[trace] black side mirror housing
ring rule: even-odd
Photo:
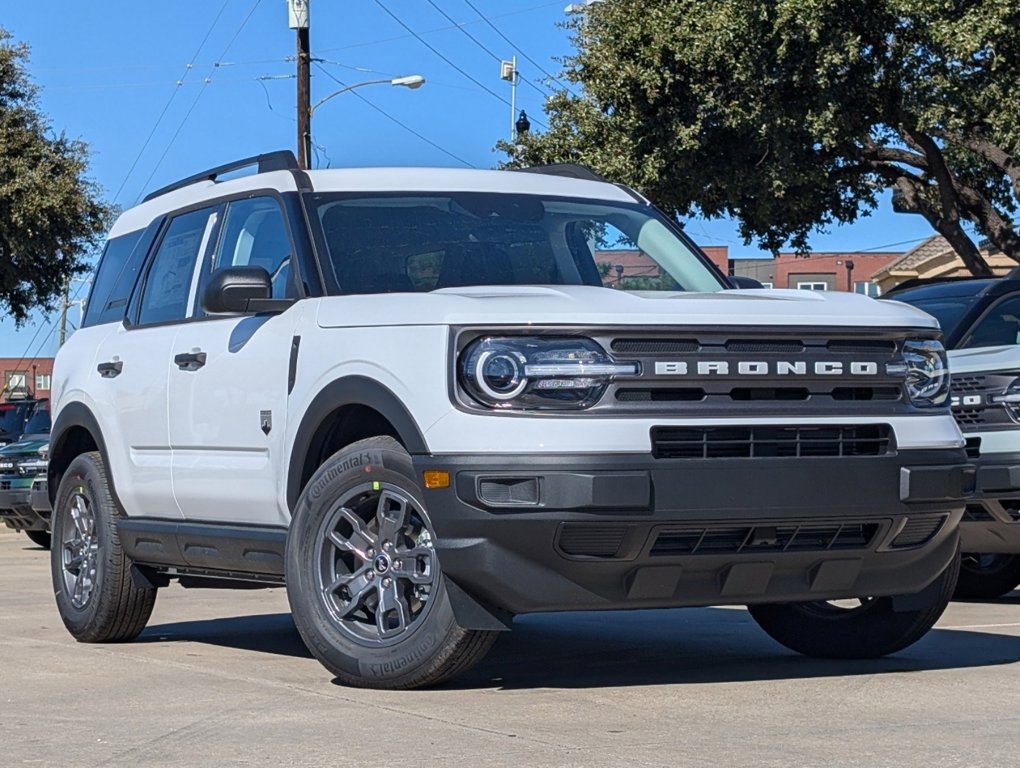
[[[259,266],[232,266],[218,269],[214,271],[208,284],[202,295],[201,307],[206,314],[239,314],[259,312],[283,311],[294,302],[289,299],[273,300],[272,295],[272,280],[267,270]]]
[[[729,275],[728,279],[734,289],[760,289],[764,288],[763,284],[757,280],[751,277],[735,275]]]

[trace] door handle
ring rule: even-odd
[[[97,365],[97,372],[104,378],[113,378],[117,376],[122,372],[123,366],[123,361],[113,361],[111,362],[102,362]]]
[[[197,370],[205,365],[207,356],[205,352],[199,351],[190,353],[182,353],[175,355],[174,360],[175,364],[182,370],[191,371]]]

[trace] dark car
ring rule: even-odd
[[[943,330],[949,354],[952,411],[967,441],[969,455],[978,463],[977,495],[968,505],[960,530],[964,554],[956,596],[974,598],[994,598],[1012,590],[1020,583],[1020,269],[1003,278],[958,278],[908,281],[882,297],[908,303],[937,317]]]
[[[50,427],[49,401],[34,402],[31,415],[23,426],[23,433],[20,440],[0,448],[0,518],[10,528],[23,531],[35,543],[48,549],[51,542],[49,504],[42,508],[40,495],[35,487],[38,478],[45,478]]]

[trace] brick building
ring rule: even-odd
[[[2,371],[4,384],[0,400],[5,402],[33,397],[46,398],[50,396],[51,381],[54,358],[0,358],[0,371]]]
[[[767,287],[800,289],[852,291],[872,296],[880,295],[880,290],[874,276],[896,260],[903,256],[903,252],[835,252],[831,253],[812,253],[806,257],[792,253],[780,253],[776,258],[754,259],[738,259],[731,262],[731,273],[756,279]]]

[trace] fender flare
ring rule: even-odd
[[[51,507],[54,505],[57,488],[55,473],[54,458],[60,456],[66,442],[70,430],[75,427],[82,427],[91,434],[107,470],[107,478],[111,494],[118,507],[124,510],[117,493],[103,434],[97,419],[89,407],[82,402],[74,401],[61,408],[51,430],[49,457],[49,464],[47,470],[48,491]]]
[[[359,375],[352,375],[334,381],[326,385],[313,399],[303,415],[292,445],[287,477],[287,506],[293,511],[300,494],[302,470],[312,446],[313,437],[321,424],[334,410],[349,405],[362,405],[377,411],[393,425],[401,442],[411,454],[428,454],[428,448],[420,429],[407,409],[395,394],[384,385],[373,379]]]

